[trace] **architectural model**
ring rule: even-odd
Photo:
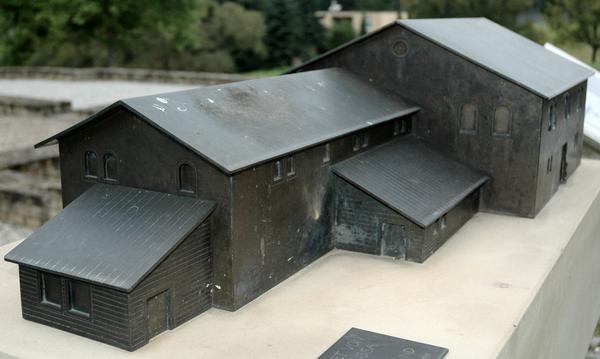
[[[488,20],[474,19],[401,20],[327,53],[281,76],[123,100],[37,145],[59,144],[64,210],[6,255],[5,260],[19,264],[22,317],[128,350],[136,350],[165,329],[173,329],[212,307],[235,311],[335,247],[423,263],[479,210],[533,218],[580,164],[586,81],[591,72]]]

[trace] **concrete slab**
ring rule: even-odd
[[[0,351],[19,358],[126,358],[314,358],[323,352],[351,327],[355,327],[449,348],[448,359],[523,358],[584,358],[600,309],[600,249],[600,161],[584,160],[581,166],[535,219],[479,213],[423,265],[335,250],[243,308],[234,313],[212,309],[177,329],[160,335],[140,350],[130,353],[71,334],[23,320],[20,313],[17,267],[11,263],[0,262],[0,311],[2,318],[0,329]],[[0,247],[1,256],[14,247],[14,243]]]
[[[8,223],[0,222],[0,246],[5,244],[22,240],[31,234],[32,230],[28,228],[23,227]]]
[[[0,169],[37,160],[55,157],[58,157],[58,146],[47,147],[37,150],[33,148],[35,144],[69,127],[84,118],[75,114],[70,113],[50,116],[34,115],[22,116],[8,115],[0,116],[0,128],[2,129],[0,133]]]
[[[107,105],[120,99],[154,94],[174,91],[197,87],[192,85],[125,81],[78,81],[33,79],[0,79],[0,95],[9,96],[28,97],[52,100],[66,100],[71,102],[72,108],[76,110]]]

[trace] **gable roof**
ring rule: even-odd
[[[214,202],[116,185],[96,184],[66,207],[56,216],[36,231],[6,255],[5,260],[61,275],[128,292],[132,290],[210,214],[215,206]]]
[[[593,74],[590,70],[569,61],[545,49],[540,45],[485,18],[449,18],[445,19],[415,19],[399,20],[381,29],[331,51],[321,57],[329,56],[356,43],[395,26],[401,26],[426,38],[444,48],[480,66],[545,98],[551,98],[582,82]],[[293,70],[296,71],[308,64],[318,61],[319,57]]]
[[[189,90],[122,100],[108,109],[36,145],[40,146],[52,143],[89,122],[101,117],[103,113],[115,107],[123,106],[214,164],[227,173],[233,173],[287,154],[396,118],[416,112],[419,108],[408,104],[399,97],[378,88],[341,69],[328,69],[290,75],[205,87]]]
[[[488,177],[434,150],[421,141],[409,136],[404,136],[331,166],[334,173],[422,227],[427,227],[457,205],[466,197],[486,182]]]

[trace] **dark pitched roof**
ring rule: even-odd
[[[487,181],[488,177],[432,149],[422,142],[411,137],[402,137],[334,165],[333,172],[412,221],[423,227],[427,227],[455,206],[463,199]]]
[[[214,202],[116,185],[96,184],[63,209],[59,214],[44,225],[6,255],[5,260],[50,272],[129,292],[142,280],[200,223],[211,213],[215,206]]]
[[[226,84],[158,95],[139,97],[121,101],[115,106],[124,106],[228,173],[233,173],[252,166],[332,139],[382,122],[418,111],[418,107],[409,105],[401,99],[374,86],[341,69],[329,69],[290,75]],[[94,116],[42,142],[36,146],[48,144],[90,121],[102,116]]]
[[[475,63],[545,98],[551,98],[582,82],[592,75],[592,71],[573,63],[547,50],[542,46],[485,18],[449,18],[447,19],[417,19],[399,20],[375,32],[385,31],[394,26],[402,26]],[[357,42],[362,41],[375,33],[371,33],[348,44],[322,55],[322,57],[328,56]],[[314,63],[318,58],[307,63]],[[291,71],[296,71],[305,65]]]

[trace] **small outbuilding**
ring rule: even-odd
[[[337,192],[334,230],[334,241],[337,248],[388,256],[419,262],[423,262],[479,210],[479,190],[487,181],[488,177],[429,147],[423,141],[410,137],[401,137],[334,165],[331,170],[339,177],[336,183]]]
[[[66,207],[62,212],[47,223],[4,258],[19,265],[23,318],[68,331],[128,350],[133,350],[146,344],[150,338],[165,330],[174,328],[211,307],[211,284],[212,276],[210,222],[209,216],[214,208],[214,202],[116,185],[96,184]]]

